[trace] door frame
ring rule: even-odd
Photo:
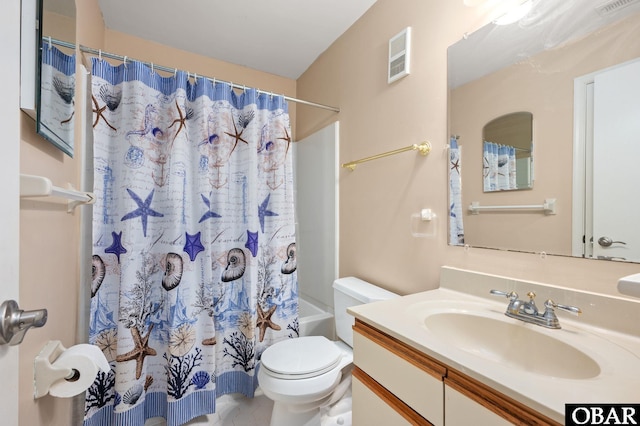
[[[0,284],[0,302],[11,299],[19,300],[19,167],[22,113],[20,111],[20,42],[21,4],[20,0],[11,0],[3,3],[3,12],[0,16],[0,37],[3,41],[0,45],[0,55],[3,59],[3,64],[0,68],[0,80],[4,82],[3,101],[0,105],[0,125],[2,129],[2,146],[3,164],[0,168],[0,218],[2,222],[2,238],[0,244],[0,266],[3,278]],[[2,415],[2,424],[10,426],[18,425],[19,400],[17,391],[19,384],[18,370],[19,362],[19,347],[3,345],[0,348],[0,374],[3,384],[0,388],[0,411]]]
[[[573,178],[572,201],[572,256],[581,257],[591,257],[592,249],[589,242],[592,235],[587,236],[588,230],[592,228],[592,218],[591,198],[592,177],[591,173],[592,167],[586,167],[589,162],[592,166],[593,138],[593,87],[595,75],[602,71],[598,71],[574,79],[574,115],[573,146]]]
[[[574,79],[574,120],[573,143],[573,179],[572,202],[572,256],[580,257],[593,258],[593,203],[592,199],[593,185],[593,145],[594,141],[593,134],[594,89],[595,77],[600,74],[629,64],[638,61],[637,58],[592,72]]]

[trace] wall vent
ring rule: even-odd
[[[407,27],[389,40],[388,82],[389,84],[409,74],[410,72],[410,43],[411,27]]]
[[[597,7],[596,12],[601,16],[606,16],[610,14],[614,13],[623,8],[632,4],[640,2],[638,0],[613,0]]]

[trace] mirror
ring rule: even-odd
[[[40,65],[38,83],[36,90],[36,128],[38,133],[68,155],[73,157],[74,131],[75,122],[74,115],[75,81],[75,0],[40,0],[38,5],[40,20],[40,32],[42,39],[39,50],[38,63]]]
[[[596,197],[590,206],[591,162],[584,148],[580,148],[579,139],[590,132],[578,124],[575,115],[583,108],[577,104],[578,82],[589,76],[640,57],[640,1],[627,2],[592,0],[547,0],[534,2],[531,11],[517,23],[502,26],[491,23],[451,46],[448,51],[449,131],[456,136],[460,155],[455,168],[461,175],[459,207],[463,225],[451,221],[450,228],[459,230],[449,244],[508,250],[640,262],[640,255],[631,255],[631,244],[616,243],[631,241],[630,234],[640,234],[640,226],[627,221],[625,235],[599,233],[588,238],[590,223],[579,218],[588,215],[581,210],[597,209],[601,207]],[[535,161],[531,163],[532,187],[523,191],[484,191],[483,164],[483,129],[486,124],[501,116],[524,111],[532,113],[532,136]],[[589,251],[604,235],[614,243],[595,256]],[[480,206],[517,208],[487,210],[472,215],[467,209],[474,201]],[[539,208],[549,199],[556,199],[555,214],[546,214]],[[633,197],[618,197],[615,202],[617,210],[635,211],[625,203]],[[609,165],[609,174],[618,174],[614,165]],[[610,254],[613,248],[623,249],[622,254]],[[593,149],[594,156],[599,156],[598,149]]]

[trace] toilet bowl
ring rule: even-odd
[[[346,311],[347,307],[370,302],[398,297],[397,295],[353,277],[337,279],[333,284],[336,328],[337,334],[341,340],[331,341],[323,336],[308,336],[279,342],[266,349],[262,354],[258,372],[258,383],[265,395],[274,402],[270,425],[275,426],[318,426],[323,424],[322,408],[331,409],[331,419],[324,419],[326,424],[340,424],[347,426],[351,424],[350,391],[351,373],[353,358],[352,346],[353,342],[352,327],[354,320]]]

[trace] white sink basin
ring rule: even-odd
[[[437,336],[457,348],[503,365],[551,377],[575,379],[587,379],[600,375],[600,367],[589,355],[564,342],[537,331],[532,327],[539,327],[489,317],[457,312],[444,312],[427,316],[425,320],[426,327]]]
[[[440,342],[444,352],[462,352],[474,359],[483,360],[497,366],[503,370],[508,369],[532,374],[551,379],[583,380],[597,378],[606,370],[609,375],[611,370],[626,365],[640,366],[640,359],[625,349],[600,336],[570,327],[559,329],[549,329],[508,317],[489,304],[465,301],[419,302],[407,308],[406,313],[420,322],[423,330],[433,339]]]

